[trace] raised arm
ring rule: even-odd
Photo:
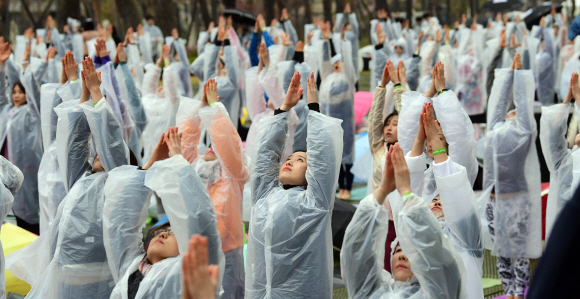
[[[385,206],[378,203],[376,199],[371,195],[367,195],[360,203],[345,233],[340,255],[341,267],[341,273],[350,298],[356,299],[369,298],[384,284],[382,276],[385,253],[385,244],[389,226],[388,212]]]
[[[506,116],[508,103],[513,84],[514,75],[513,70],[505,68],[507,69],[495,69],[495,76],[489,99],[487,114],[487,121],[488,127],[491,131],[496,124],[504,121]]]
[[[27,106],[27,110],[29,114],[34,116],[40,118],[40,85],[33,74],[28,72],[21,75],[20,80],[26,91],[26,99],[28,104]]]
[[[331,210],[335,195],[335,189],[341,164],[343,145],[343,131],[339,120],[322,114],[318,111],[312,111],[317,106],[317,97],[316,84],[312,74],[308,79],[308,95],[307,95],[309,107],[312,106],[307,118],[308,123],[307,130],[307,162],[306,179],[308,183],[307,198],[312,201],[310,204],[325,210]],[[293,89],[292,84],[288,93]],[[298,74],[298,84],[300,79]]]
[[[257,115],[263,112],[267,109],[266,105],[266,101],[264,99],[264,90],[261,84],[258,79],[259,74],[256,72],[260,69],[257,67],[253,67],[245,71],[245,80],[246,88],[245,88],[247,103],[246,102],[248,112],[250,119],[254,120]]]
[[[465,167],[453,162],[452,158],[448,156],[447,161],[434,164],[434,172],[436,181],[445,218],[445,223],[452,233],[451,243],[467,252],[471,256],[477,258],[483,258],[484,252],[482,228],[476,198]]]
[[[212,147],[215,149],[223,170],[228,178],[236,180],[246,180],[248,176],[248,171],[245,165],[242,144],[236,128],[230,118],[224,105],[218,102],[217,89],[217,83],[211,78],[207,85],[207,98],[208,106],[204,107],[199,110],[199,114],[202,121],[211,137]]]
[[[103,234],[104,246],[107,254],[109,265],[114,280],[117,284],[122,276],[123,277],[133,260],[143,252],[143,226],[147,219],[147,212],[150,202],[152,191],[144,185],[146,172],[135,167],[126,165],[126,166],[119,167],[110,172],[104,188],[105,198],[105,203],[103,209]]]
[[[181,142],[181,148],[183,157],[191,164],[198,158],[198,148],[197,148],[201,134],[201,120],[199,116],[200,102],[189,98],[181,97],[180,104],[176,118],[177,124],[182,135]],[[202,97],[202,101],[205,101],[205,97],[206,90],[204,88]]]
[[[161,67],[156,65],[150,64],[146,66],[146,71],[143,80],[143,96],[148,95],[156,95],[157,89],[161,75]]]
[[[444,236],[441,225],[430,210],[424,200],[411,192],[409,173],[402,151],[399,146],[395,145],[392,150],[392,158],[397,190],[403,197],[402,209],[394,217],[398,219],[397,224],[397,236],[404,254],[409,260],[413,270],[413,274],[418,280],[424,293],[433,298],[461,298],[465,283],[461,273],[463,265],[455,250],[448,239]]]
[[[102,95],[100,91],[100,85],[101,81],[95,69],[91,59],[87,58],[83,63],[83,79],[93,99],[94,104],[89,101],[80,104],[86,116],[87,121],[91,131],[92,141],[95,147],[100,160],[104,168],[107,172],[119,166],[129,164],[129,150],[123,139],[122,131],[119,123],[107,101],[103,101]]]
[[[374,155],[376,153],[384,146],[383,111],[385,104],[386,86],[390,81],[390,76],[386,63],[383,69],[382,76],[379,86],[376,87],[370,111],[369,112],[369,126],[370,130],[368,135],[371,153]]]
[[[540,121],[540,140],[544,157],[548,168],[552,174],[555,174],[566,157],[570,155],[570,151],[568,148],[568,143],[566,139],[566,133],[568,128],[567,123],[568,118],[571,105],[570,105],[569,101],[561,104],[557,104],[547,107],[542,107],[542,113]]]
[[[180,254],[187,252],[188,242],[192,235],[199,234],[208,238],[210,264],[217,264],[224,258],[221,249],[221,242],[217,226],[216,216],[211,199],[204,184],[189,162],[184,159],[180,152],[180,139],[176,128],[170,129],[170,133],[166,134],[166,139],[171,157],[162,161],[155,162],[152,167],[148,169],[145,179],[145,185],[152,190],[160,197],[178,244]]]
[[[135,124],[139,131],[143,131],[147,121],[146,115],[141,101],[141,97],[137,88],[129,67],[126,62],[126,58],[124,50],[121,44],[117,47],[117,57],[119,57],[119,64],[121,68],[123,75],[124,81],[127,88],[131,110],[135,119]]]
[[[536,125],[533,112],[535,85],[533,70],[526,70],[516,69],[514,71],[514,75],[513,98],[516,109],[517,125],[522,131],[531,133],[536,130]],[[516,54],[516,59],[519,59],[519,54]],[[521,67],[521,61],[520,63],[520,69]]]
[[[408,92],[402,95],[402,106],[399,117],[398,126],[398,141],[404,153],[409,153],[413,147],[414,141],[415,141],[419,126],[419,122],[422,109],[425,103],[430,103],[431,99],[424,96],[417,92]]]
[[[22,172],[14,165],[9,161],[2,156],[0,156],[0,223],[3,223],[6,216],[12,209],[13,200],[13,195],[17,193],[21,186],[24,179]],[[2,264],[0,267],[4,267]],[[3,262],[3,258],[1,261]]]
[[[44,81],[47,83],[55,83],[59,82],[58,71],[56,65],[56,58],[55,60],[56,49],[53,47],[49,49],[47,56],[47,67],[46,76]]]
[[[224,56],[225,66],[227,71],[227,75],[230,79],[236,90],[238,89],[238,85],[239,69],[238,67],[239,59],[236,55],[236,47],[230,46],[225,46],[224,49]]]
[[[72,187],[92,166],[87,162],[90,155],[90,146],[89,141],[91,133],[86,117],[82,109],[76,101],[64,102],[54,109],[58,116],[58,121],[56,137],[58,163],[66,190],[70,190]]]
[[[8,43],[4,43],[0,48],[0,110],[4,109],[9,104],[11,99],[8,99],[6,89],[7,85],[6,80],[6,70],[7,66],[6,63],[9,59],[11,52],[11,45]],[[9,88],[12,86],[11,84]]]
[[[346,74],[349,80],[354,83],[356,80],[356,75],[353,60],[351,42],[347,40],[343,39],[341,39],[341,53],[342,57],[343,69],[342,71]]]
[[[444,66],[440,62],[436,67],[436,77],[432,79],[436,81],[436,88],[438,92],[443,92],[433,100],[433,107],[437,115],[438,121],[449,146],[449,155],[453,157],[454,161],[466,168],[471,183],[474,183],[478,170],[478,165],[475,154],[476,146],[475,135],[472,122],[467,114],[463,109],[456,95],[453,91],[443,91],[445,87]]]
[[[264,196],[273,188],[279,185],[279,169],[288,132],[289,113],[279,113],[271,117],[264,118],[260,121],[257,134],[255,141],[254,152],[252,160],[252,170],[250,171],[253,203]]]

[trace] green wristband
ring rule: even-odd
[[[440,95],[446,91],[448,90],[446,89],[441,90],[439,93],[438,91],[438,95]]]
[[[164,62],[164,66],[166,66],[170,64],[170,62]]]
[[[446,153],[446,149],[444,148],[439,148],[441,149],[433,150],[433,154],[434,156],[439,154]]]
[[[394,86],[395,91],[397,89],[403,88],[403,87],[400,83]]]
[[[214,104],[216,103],[214,102],[208,104],[210,107]]]
[[[93,104],[93,105],[95,108],[98,103],[99,102],[97,102]]]
[[[409,192],[403,195],[404,201],[408,200],[411,195],[413,195],[413,193],[411,192]]]

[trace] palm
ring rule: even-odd
[[[9,58],[10,54],[10,45],[7,43],[1,47],[0,56],[0,62],[3,63]]]
[[[573,97],[576,99],[580,99],[580,86],[578,84],[578,80],[574,86],[573,85],[572,91]]]
[[[168,158],[169,149],[167,143],[163,142],[159,143],[158,143],[154,150],[154,151],[151,156],[151,159],[154,161],[160,161],[165,159]]]

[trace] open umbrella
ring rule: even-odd
[[[554,3],[547,2],[543,4],[535,7],[529,10],[525,14],[524,21],[526,25],[529,30],[535,25],[539,25],[541,18],[551,13],[552,6],[556,6],[556,13],[560,13],[562,9],[562,5]]]
[[[480,9],[484,11],[497,12],[511,11],[516,10],[524,6],[524,5],[523,1],[519,0],[488,0]]]
[[[223,15],[227,18],[228,16],[232,16],[233,21],[237,23],[241,23],[250,25],[254,25],[256,21],[257,17],[253,14],[249,12],[239,9],[228,9],[224,10]]]

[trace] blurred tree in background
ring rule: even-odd
[[[209,22],[216,21],[223,10],[234,7],[254,14],[263,13],[269,26],[272,19],[278,18],[282,9],[287,8],[300,37],[303,37],[304,24],[311,23],[314,16],[332,22],[336,13],[342,11],[346,3],[350,3],[353,11],[358,15],[362,38],[361,46],[368,43],[370,20],[376,17],[377,9],[386,9],[393,18],[396,12],[400,11],[399,17],[413,20],[427,11],[438,18],[444,24],[452,24],[465,12],[469,18],[476,13],[484,14],[479,9],[487,0],[0,0],[0,34],[7,38],[23,33],[26,28],[44,28],[46,17],[50,14],[55,18],[59,31],[65,25],[68,16],[84,22],[88,18],[92,18],[95,22],[102,23],[107,19],[114,27],[121,38],[129,27],[134,27],[141,23],[146,13],[155,16],[156,23],[165,35],[169,36],[172,28],[178,28],[180,35],[188,40],[190,45],[194,45],[198,32],[206,29]],[[575,15],[575,0],[554,0],[567,7],[570,21]],[[527,7],[532,7],[540,2],[539,0],[523,0]],[[486,14],[493,17],[491,13]]]

